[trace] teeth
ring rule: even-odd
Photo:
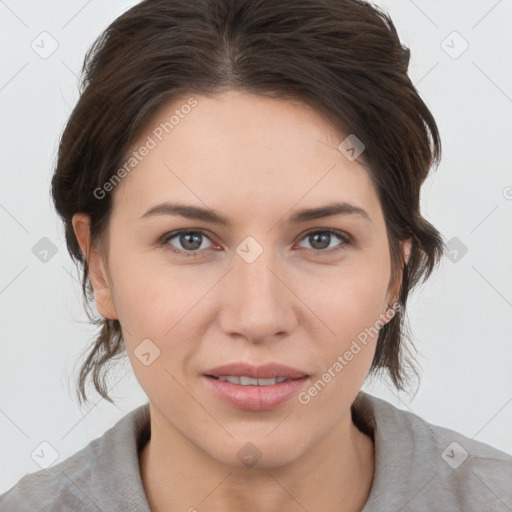
[[[251,385],[265,386],[272,385],[286,381],[287,379],[283,377],[272,378],[266,379],[259,379],[243,376],[238,377],[236,376],[219,376],[218,380],[222,381],[226,381],[233,384],[244,385],[244,386]]]
[[[258,385],[258,379],[242,376],[241,376],[239,380],[241,385]]]

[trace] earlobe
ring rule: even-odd
[[[406,265],[408,263],[410,256],[411,252],[412,242],[410,238],[403,243],[403,251]]]
[[[391,300],[387,304],[387,311],[395,305],[399,301],[401,285],[402,281],[402,274],[394,292],[391,295]],[[407,264],[410,258],[412,245],[412,239],[408,239],[401,243],[402,250],[405,264]]]
[[[111,319],[118,319],[118,315],[114,303],[110,282],[108,278],[104,256],[100,250],[91,242],[90,233],[90,217],[86,214],[75,214],[72,219],[72,223],[75,235],[82,251],[87,261],[89,272],[89,276],[93,287],[97,310],[104,318]]]

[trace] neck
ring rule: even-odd
[[[145,490],[152,512],[195,511],[222,512],[243,511],[260,512],[318,510],[344,512],[358,512],[362,510],[370,492],[374,471],[374,447],[371,439],[357,429],[352,422],[350,411],[337,426],[312,449],[300,458],[284,466],[261,468],[243,468],[226,465],[211,457],[192,443],[159,415],[158,411],[151,407],[151,437],[140,453],[140,471]]]

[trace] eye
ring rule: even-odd
[[[188,257],[196,257],[201,256],[203,251],[212,246],[204,246],[203,242],[207,240],[211,241],[208,235],[202,230],[181,230],[165,234],[161,241],[161,244],[171,248],[172,251]],[[306,234],[301,240],[307,240],[314,246],[310,249],[314,254],[323,255],[329,254],[344,249],[347,245],[351,245],[352,241],[351,237],[347,233],[330,230],[316,230]],[[334,237],[343,243],[330,247]],[[170,242],[175,239],[174,243]]]
[[[329,254],[343,249],[347,245],[351,245],[351,238],[347,233],[331,230],[318,230],[307,233],[301,240],[309,240],[312,245],[313,245],[312,250],[315,254]],[[334,237],[343,242],[330,248],[329,247],[333,239]]]
[[[165,245],[170,245],[173,251],[181,253],[187,256],[201,256],[200,250],[206,249],[201,243],[206,239],[210,240],[206,235],[206,233],[201,230],[184,230],[180,231],[176,231],[165,235],[161,243]],[[174,239],[176,239],[176,243],[182,247],[177,247],[169,243]]]

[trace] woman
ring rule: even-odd
[[[403,321],[409,292],[432,273],[444,250],[441,235],[419,212],[420,189],[432,165],[439,163],[442,148],[436,123],[408,77],[409,51],[400,42],[388,15],[359,0],[275,2],[271,0],[145,0],[113,21],[86,57],[84,89],[63,133],[52,188],[55,206],[64,223],[69,253],[83,268],[83,295],[93,297],[101,317],[101,330],[79,376],[79,398],[86,400],[85,381],[91,375],[98,392],[111,402],[102,379],[106,363],[125,352],[149,402],[125,416],[105,434],[65,461],[21,479],[0,501],[2,510],[289,511],[506,510],[512,508],[512,456],[426,421],[361,391],[368,375],[387,374],[398,389],[404,389],[414,367],[409,363]]]

